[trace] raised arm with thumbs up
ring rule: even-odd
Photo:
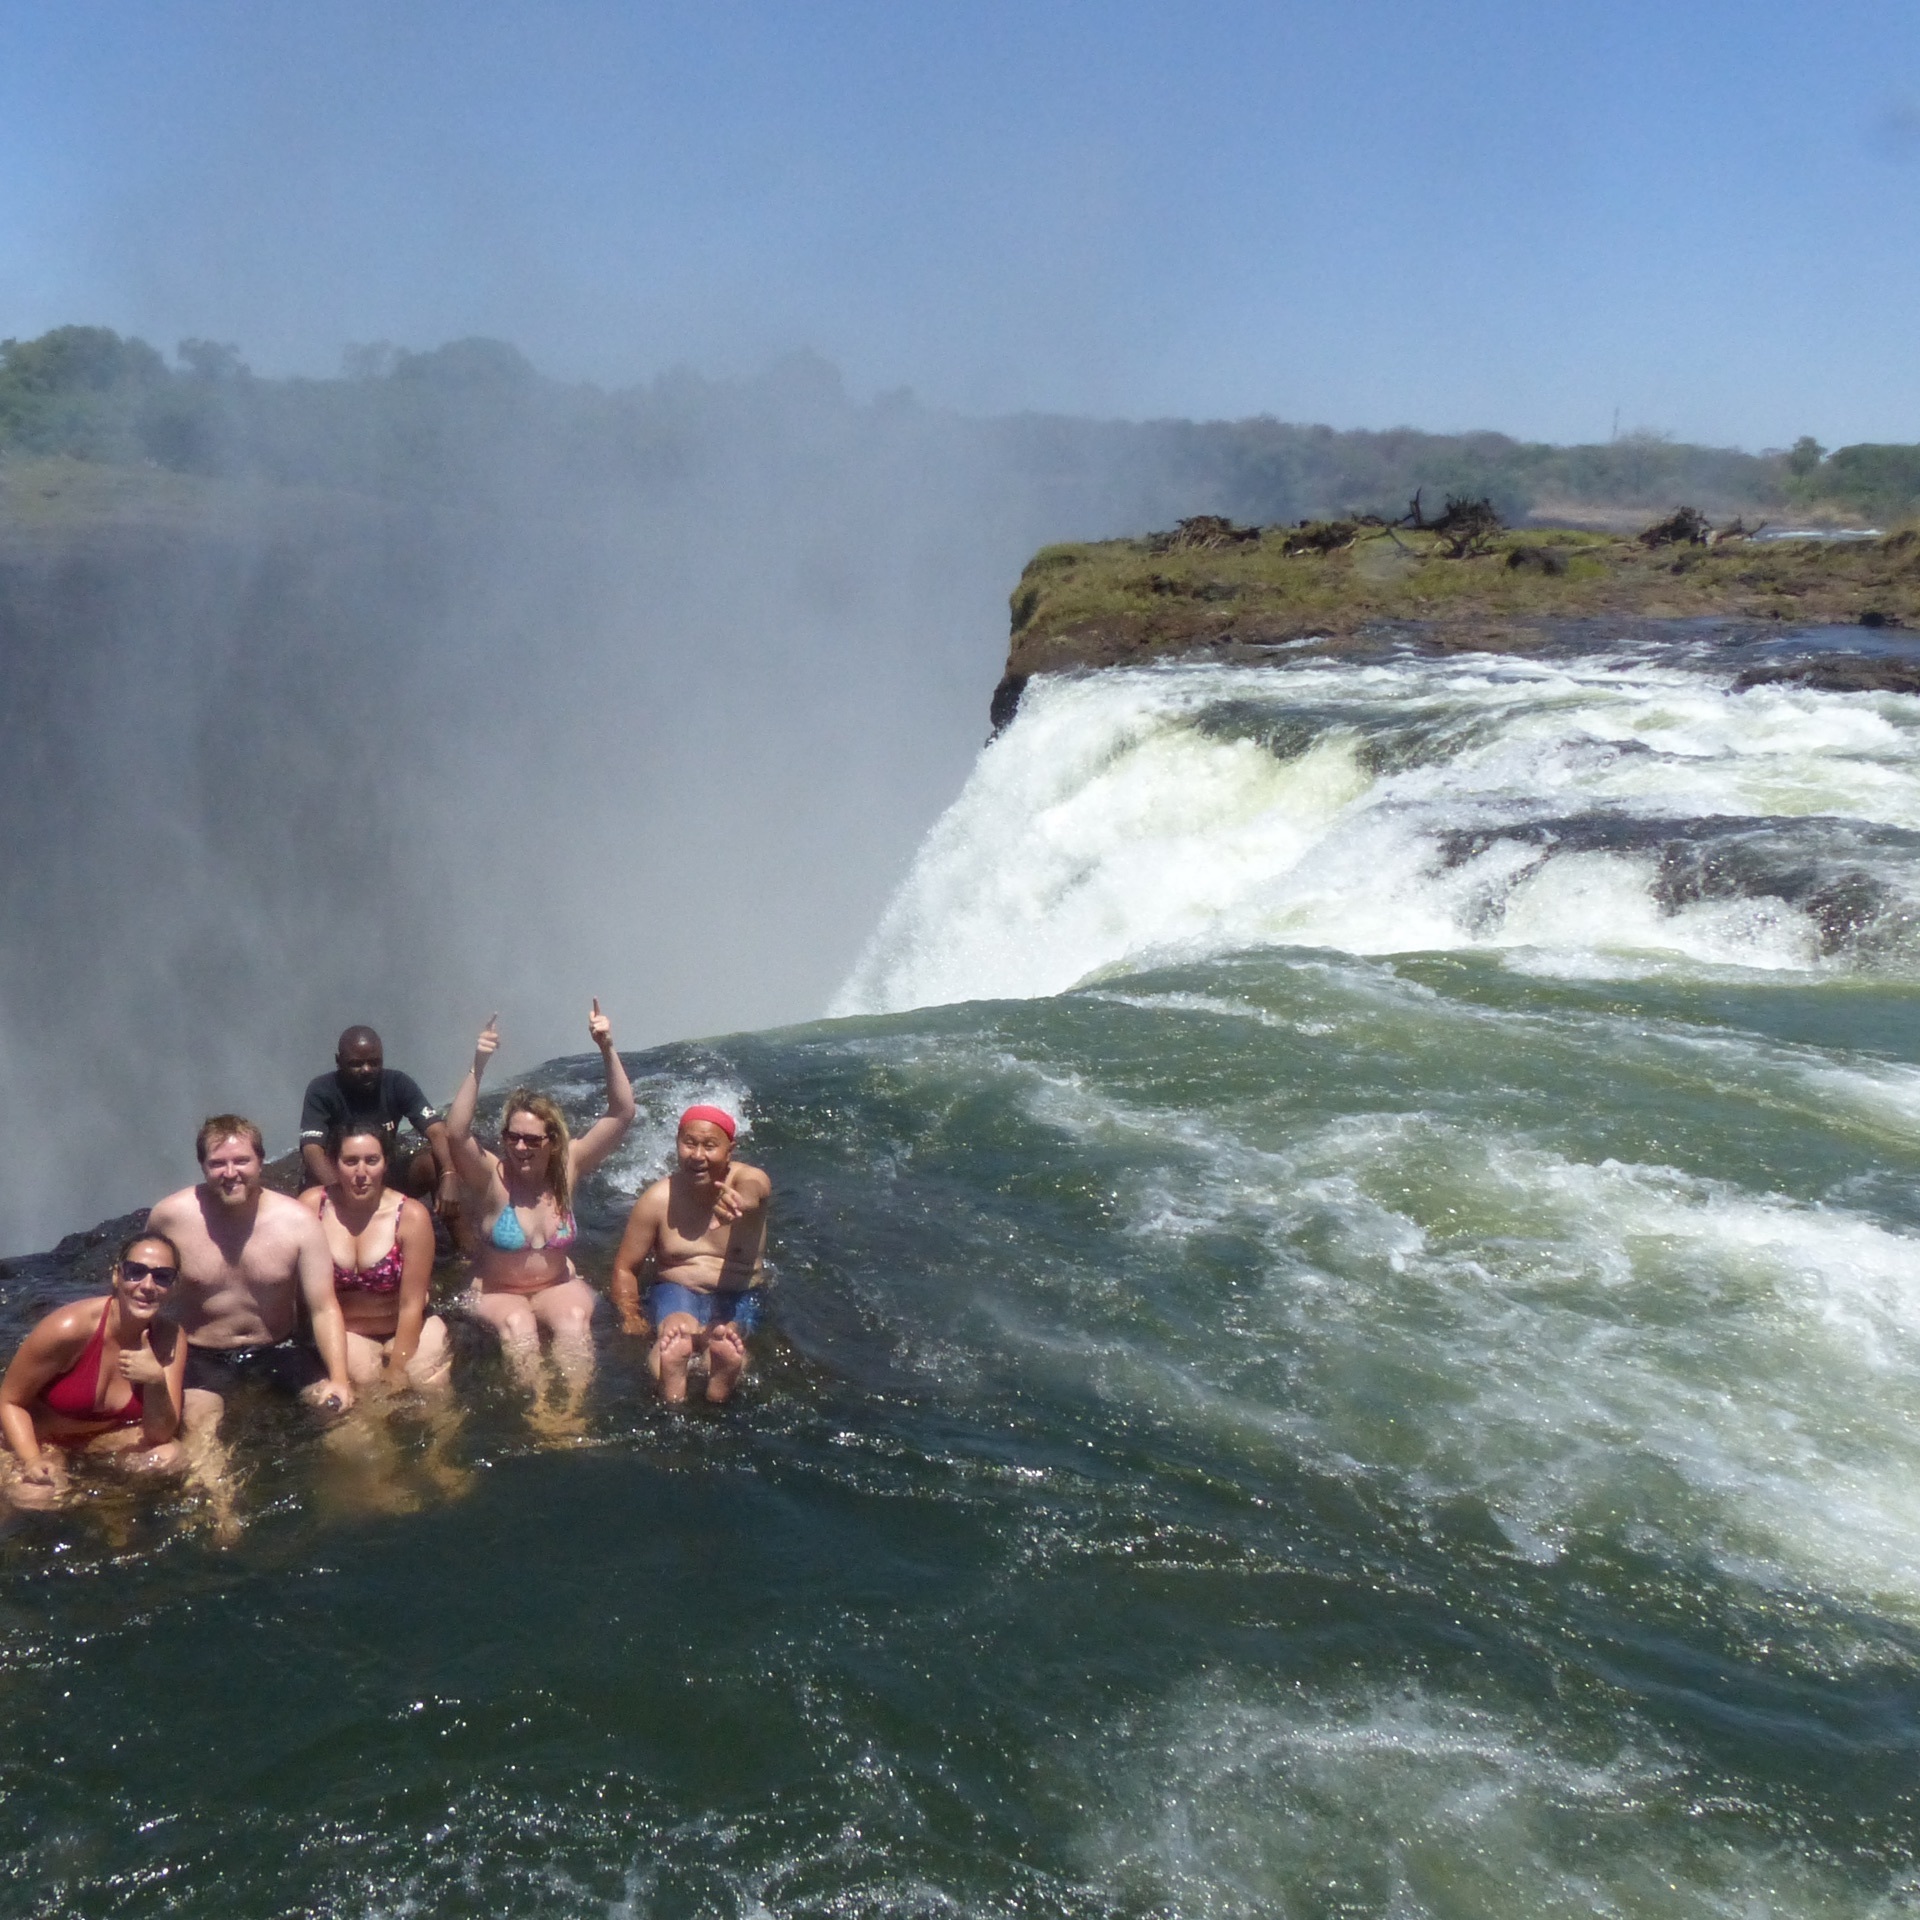
[[[594,1359],[590,1329],[595,1297],[575,1268],[570,1253],[578,1234],[572,1201],[578,1182],[596,1170],[623,1138],[636,1114],[634,1095],[613,1040],[611,1024],[595,998],[589,1012],[589,1036],[604,1060],[608,1110],[578,1138],[571,1137],[567,1115],[551,1095],[526,1086],[510,1092],[502,1109],[498,1151],[483,1147],[472,1136],[480,1079],[499,1044],[498,1016],[491,1018],[476,1040],[473,1064],[454,1101],[448,1119],[449,1141],[473,1202],[476,1232],[472,1310],[499,1333],[504,1358],[515,1377],[535,1395],[535,1422],[573,1432]],[[564,1397],[557,1413],[550,1403],[541,1365],[542,1345],[549,1346]]]

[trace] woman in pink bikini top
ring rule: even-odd
[[[178,1441],[188,1345],[175,1326],[159,1318],[180,1268],[178,1251],[168,1237],[142,1233],[125,1242],[111,1274],[111,1291],[56,1308],[31,1329],[0,1380],[0,1429],[6,1441],[5,1474],[15,1502],[33,1506],[54,1505],[65,1490],[68,1454],[104,1455],[135,1469],[172,1472],[184,1469],[185,1455]]]
[[[424,1204],[386,1188],[387,1154],[380,1132],[346,1120],[328,1134],[326,1152],[335,1176],[329,1185],[308,1189],[300,1199],[318,1217],[332,1257],[334,1287],[346,1327],[348,1371],[356,1386],[382,1381],[391,1388],[440,1388],[450,1379],[450,1351],[444,1321],[427,1311],[435,1250],[431,1217]]]

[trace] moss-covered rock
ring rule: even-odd
[[[1012,597],[1011,679],[1070,666],[1127,664],[1194,651],[1234,651],[1318,639],[1331,649],[1396,628],[1415,631],[1440,646],[1516,649],[1544,640],[1549,625],[1574,620],[1723,620],[1920,628],[1920,534],[1911,529],[1863,540],[1756,540],[1743,536],[1662,544],[1578,530],[1499,530],[1459,558],[1446,537],[1429,530],[1325,522],[1267,529],[1230,541],[1189,541],[1177,534],[1045,548],[1028,564]]]

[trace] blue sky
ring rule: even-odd
[[[260,371],[334,372],[349,340],[424,346],[472,332],[514,340],[548,373],[625,384],[678,364],[736,374],[804,345],[837,362],[857,395],[909,385],[930,404],[1129,415],[1276,416],[1351,426],[1488,427],[1555,440],[1606,438],[1615,424],[1742,446],[1920,437],[1920,5],[1496,4],[1491,0],[1172,5],[1025,0],[1023,4],[549,4],[0,0],[0,335],[95,320],[171,345],[190,334],[238,342]]]

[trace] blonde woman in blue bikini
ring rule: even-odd
[[[577,1236],[572,1199],[579,1182],[605,1161],[628,1131],[637,1110],[628,1077],[613,1044],[610,1023],[593,1001],[589,1032],[605,1063],[608,1110],[579,1140],[571,1139],[563,1113],[548,1096],[519,1088],[509,1095],[503,1113],[498,1154],[478,1144],[471,1133],[481,1078],[499,1043],[496,1015],[478,1037],[473,1063],[447,1114],[448,1141],[478,1232],[470,1307],[500,1335],[504,1357],[516,1380],[535,1395],[538,1414],[549,1419],[540,1364],[541,1337],[547,1338],[565,1394],[564,1419],[575,1416],[594,1369],[590,1324],[597,1296],[575,1270],[570,1250]]]

